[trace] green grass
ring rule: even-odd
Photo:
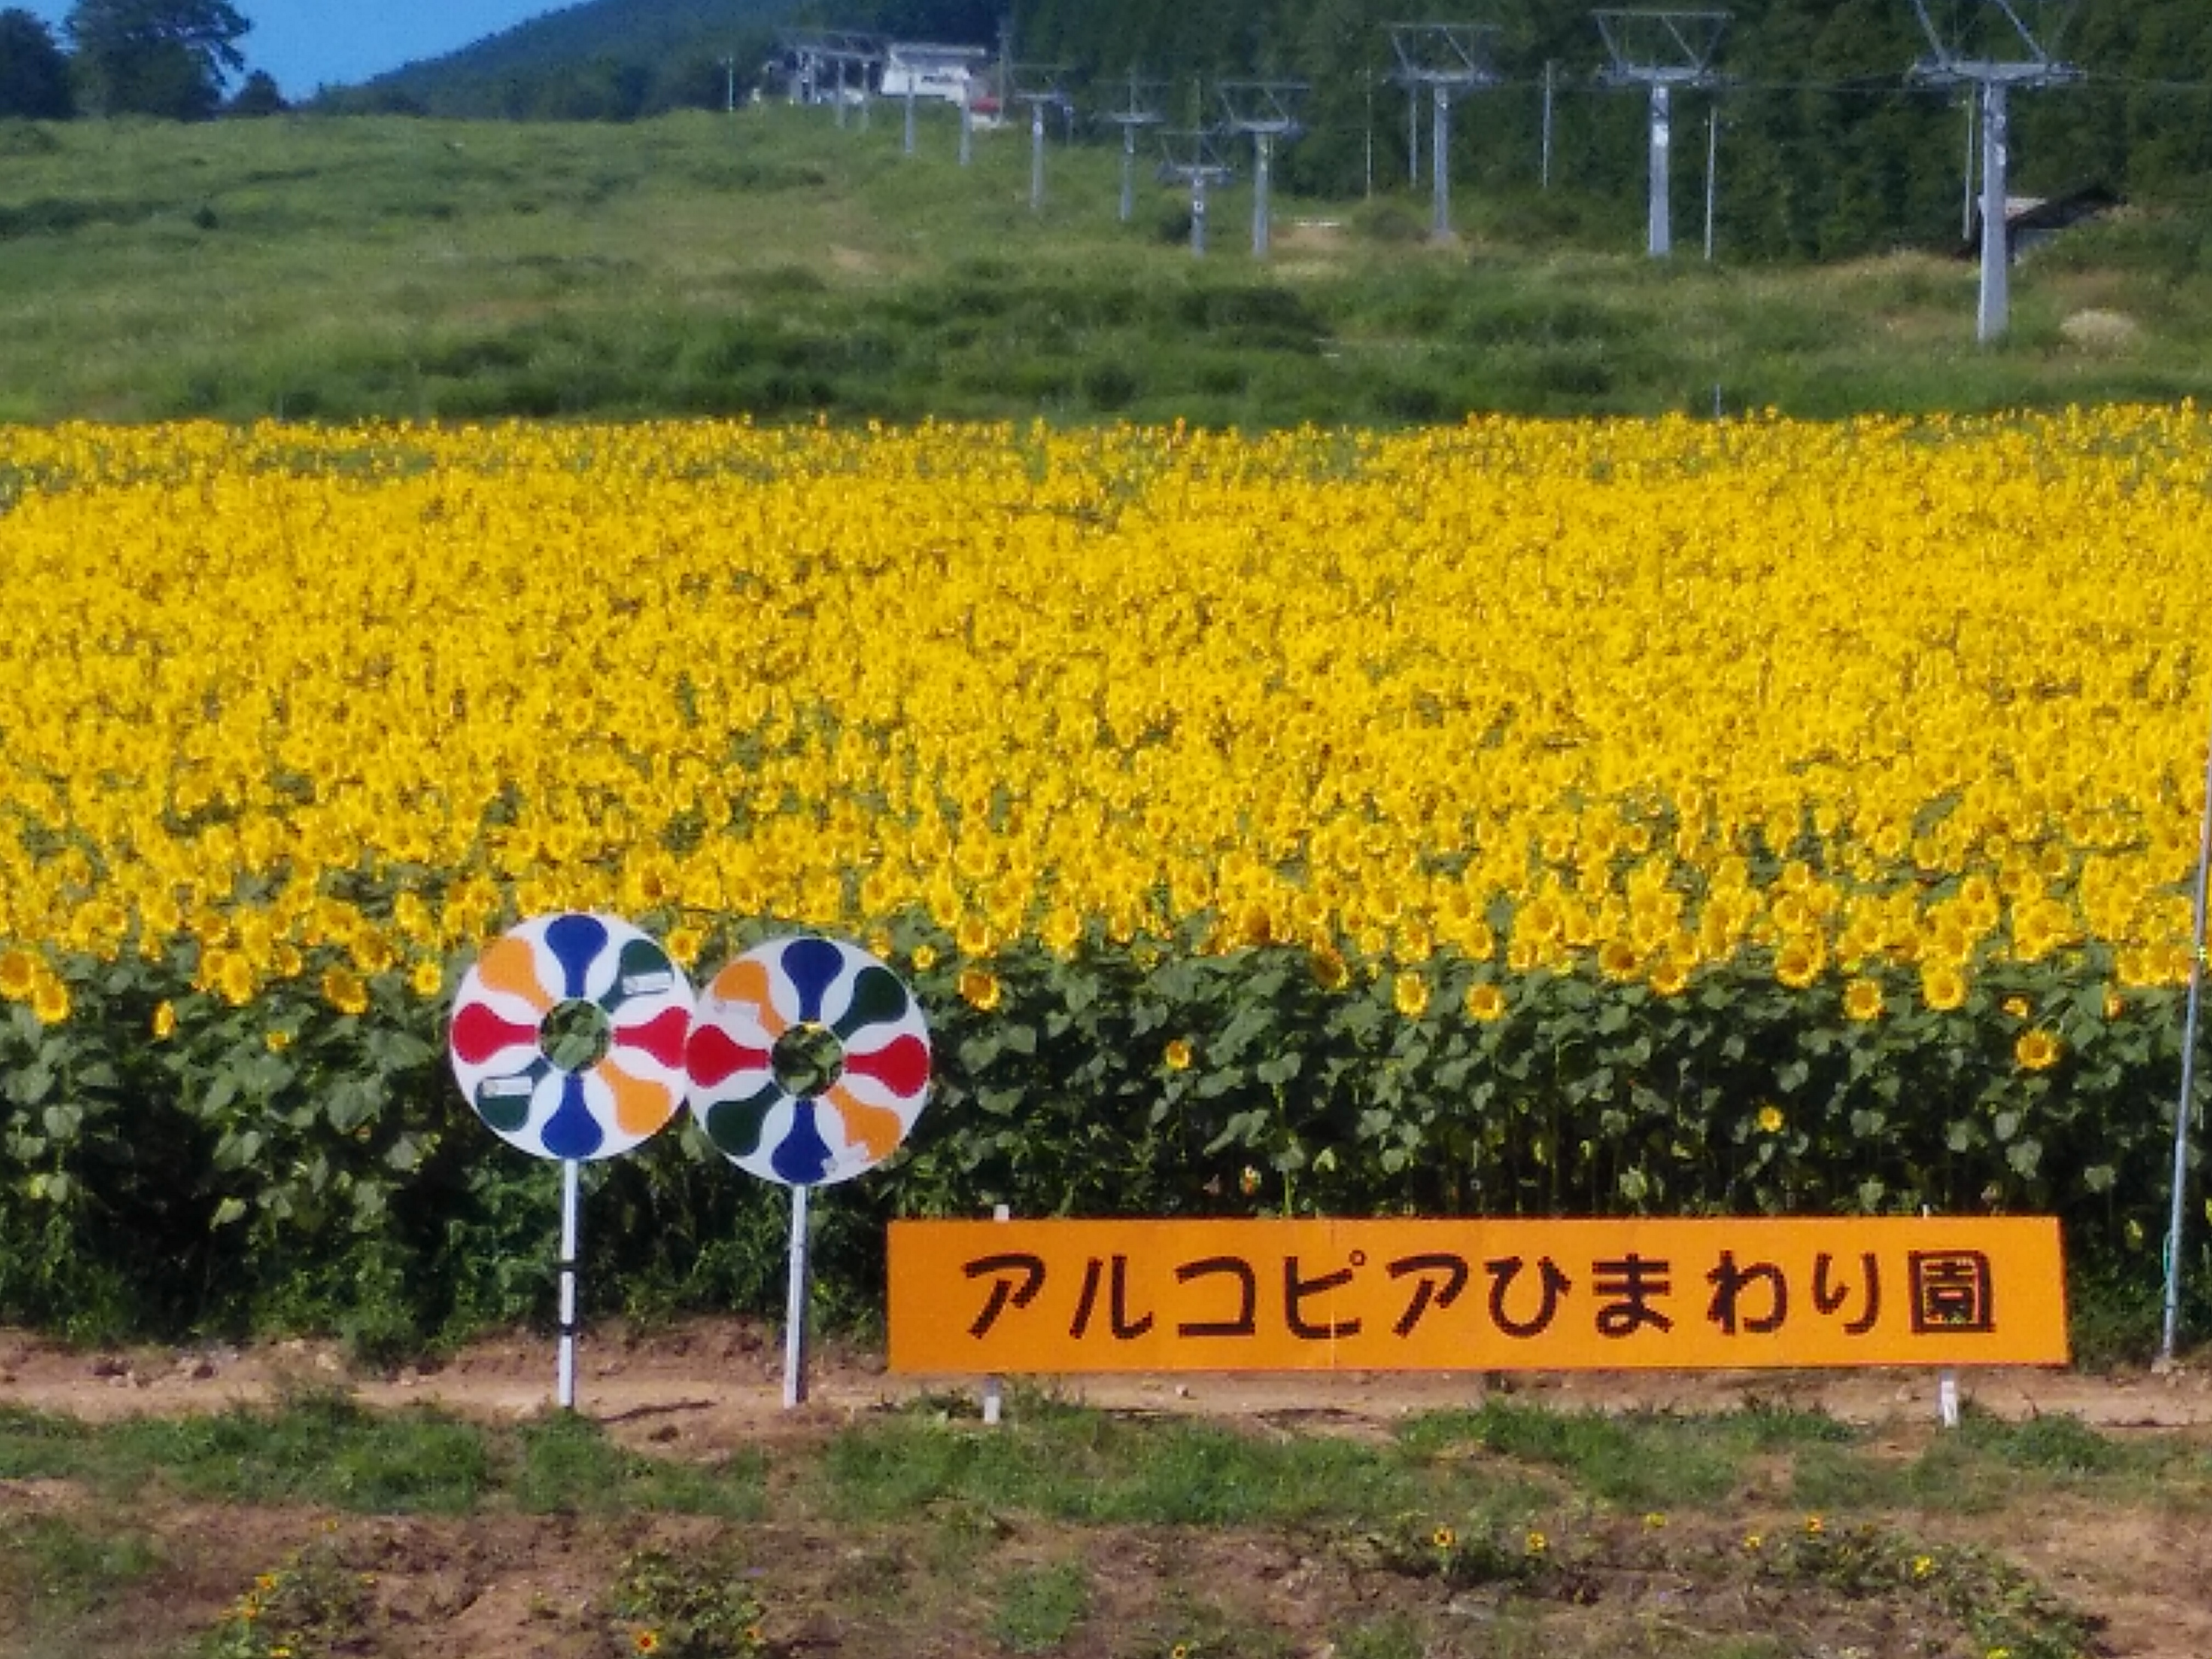
[[[757,1453],[744,1452],[709,1466],[647,1459],[613,1445],[599,1425],[580,1417],[550,1416],[497,1431],[426,1407],[395,1413],[372,1413],[339,1393],[303,1395],[271,1411],[235,1407],[220,1413],[177,1419],[139,1418],[100,1425],[14,1408],[0,1410],[0,1479],[64,1480],[81,1483],[112,1502],[155,1486],[179,1498],[258,1505],[309,1505],[364,1514],[465,1515],[495,1507],[533,1513],[671,1512],[746,1519],[761,1514],[766,1462]]]
[[[2180,209],[2078,234],[2017,272],[2014,337],[1994,349],[1973,344],[1974,271],[1947,258],[1904,254],[1827,270],[1644,259],[1636,205],[1469,194],[1456,246],[1431,246],[1401,201],[1277,200],[1272,258],[1251,256],[1243,191],[1221,202],[1212,252],[1199,262],[1176,240],[1177,200],[1151,188],[1130,226],[1115,219],[1117,155],[1109,149],[1052,149],[1042,212],[1030,211],[1026,135],[991,135],[961,169],[947,121],[926,124],[918,155],[902,155],[895,122],[839,132],[821,112],[768,106],[728,117],[692,112],[627,127],[299,118],[180,128],[128,121],[12,131],[0,197],[0,419],[689,415],[1172,420],[1254,427],[1454,421],[1472,410],[1567,415],[1778,408],[1800,416],[2175,397],[2212,391],[2212,322],[2203,230]],[[2062,331],[2066,316],[2088,307],[2125,313],[2140,331],[2127,341],[2077,347]]]
[[[997,1640],[1017,1654],[1038,1654],[1057,1650],[1070,1640],[1088,1613],[1091,1598],[1088,1575],[1079,1563],[1060,1562],[1048,1566],[1017,1568],[1004,1579],[991,1632]]]

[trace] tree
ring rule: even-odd
[[[274,78],[264,70],[256,70],[250,74],[225,106],[225,113],[234,118],[264,118],[285,112],[289,107]]]
[[[226,76],[245,66],[235,43],[252,26],[227,0],[76,0],[66,27],[76,47],[76,74],[80,89],[93,107],[104,114],[131,112],[178,119],[204,119],[218,112]]]
[[[26,9],[13,8],[0,12],[0,117],[46,120],[68,119],[76,113],[68,60],[44,21]]]

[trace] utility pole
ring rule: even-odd
[[[1431,94],[1432,112],[1431,167],[1432,186],[1432,239],[1442,242],[1451,236],[1450,206],[1449,126],[1453,93],[1497,84],[1498,77],[1489,65],[1489,46],[1497,31],[1490,26],[1455,23],[1387,24],[1398,65],[1396,78],[1411,87],[1425,87]]]
[[[2006,221],[2009,135],[2008,94],[2012,88],[2034,89],[2079,81],[2081,72],[2073,65],[2054,60],[2009,0],[1984,0],[1968,23],[1969,38],[1947,38],[1935,25],[1924,0],[1911,1],[1932,53],[1913,66],[1912,78],[1929,85],[1971,85],[1978,97],[1981,131],[1981,240],[1977,340],[1984,344],[2002,337],[2008,325],[2009,240]]]
[[[1650,98],[1649,149],[1650,163],[1648,252],[1652,258],[1668,257],[1672,247],[1669,183],[1672,92],[1676,88],[1716,88],[1723,79],[1712,67],[1712,58],[1731,16],[1724,11],[1599,10],[1592,13],[1611,59],[1600,78],[1609,86],[1645,86]]]
[[[1159,131],[1163,159],[1158,173],[1162,183],[1181,185],[1191,191],[1190,246],[1194,258],[1206,255],[1209,192],[1234,182],[1234,168],[1226,158],[1219,135],[1210,129]]]
[[[1138,134],[1141,129],[1159,125],[1164,118],[1157,106],[1156,98],[1165,90],[1164,82],[1142,81],[1133,64],[1127,73],[1125,102],[1120,108],[1103,113],[1103,119],[1122,129],[1123,148],[1120,179],[1119,222],[1127,225],[1133,219],[1134,208],[1134,179]]]
[[[723,58],[720,61],[726,70],[726,112],[734,112],[736,106],[736,58],[732,54]]]
[[[1273,155],[1278,143],[1293,141],[1304,131],[1293,110],[1309,89],[1304,82],[1285,81],[1221,82],[1217,88],[1230,132],[1252,136],[1255,151],[1252,247],[1255,258],[1267,258],[1271,243],[1271,186]]]

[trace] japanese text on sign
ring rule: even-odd
[[[899,1372],[1070,1373],[1107,1370],[1484,1370],[2065,1364],[2068,1355],[2060,1236],[2055,1218],[1841,1218],[1612,1221],[918,1221],[891,1224],[890,1267],[890,1364]]]

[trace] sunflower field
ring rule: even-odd
[[[2155,1284],[2179,1070],[2212,663],[2212,422],[2188,404],[1982,419],[1468,423],[1413,434],[970,426],[59,427],[0,432],[0,1316],[92,1331],[318,1326],[392,1342],[544,1310],[554,1174],[500,1146],[465,1107],[444,1061],[447,1003],[482,943],[524,916],[586,907],[629,917],[702,974],[761,937],[805,927],[860,940],[907,975],[929,1012],[939,1061],[933,1104],[896,1162],[824,1203],[824,1291],[866,1312],[886,1214],[1580,1214],[2055,1211],[2076,1261]],[[782,1194],[728,1168],[686,1124],[590,1176],[591,1297],[600,1307],[773,1306],[782,1284]]]

